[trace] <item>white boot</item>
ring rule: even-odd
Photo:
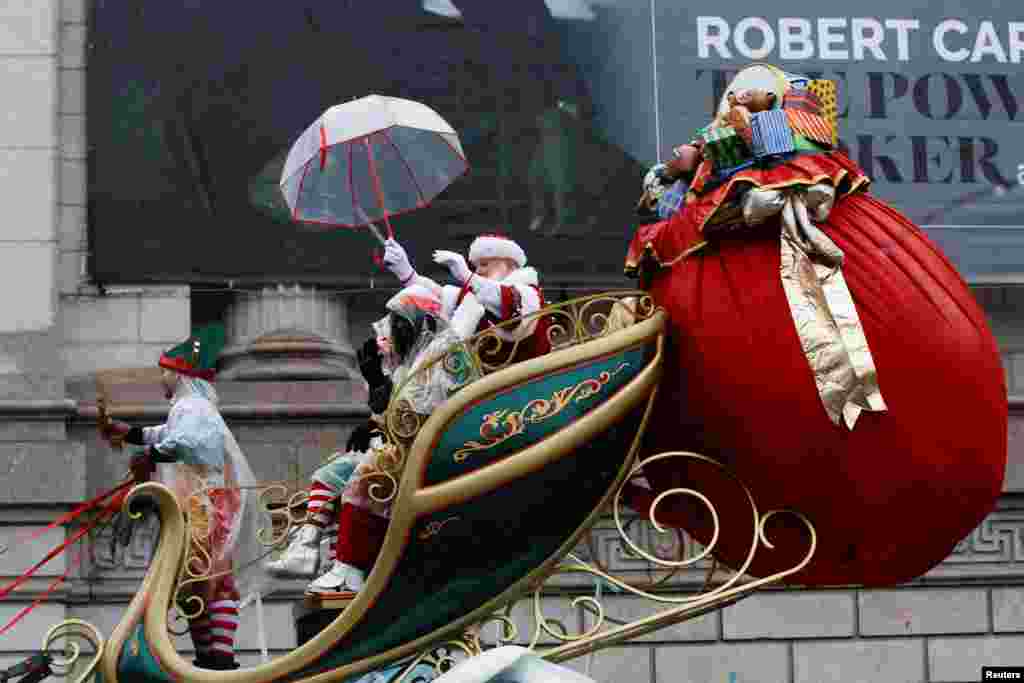
[[[319,546],[320,529],[312,524],[304,524],[299,529],[279,559],[267,563],[266,567],[269,572],[280,577],[287,577],[310,578],[315,576],[319,559]]]
[[[335,560],[329,570],[310,584],[307,589],[307,593],[321,594],[328,593],[358,592],[363,587],[365,580],[365,572],[355,567]]]

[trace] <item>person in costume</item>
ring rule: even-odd
[[[217,393],[212,385],[217,355],[223,343],[222,331],[211,326],[163,354],[160,359],[162,389],[171,406],[166,423],[142,428],[115,420],[106,427],[107,437],[144,448],[132,458],[132,470],[138,482],[153,478],[171,488],[188,517],[191,543],[189,561],[194,572],[211,578],[189,585],[187,594],[179,596],[183,613],[195,613],[196,597],[202,601],[202,611],[189,619],[189,630],[197,654],[196,665],[202,668],[225,670],[239,668],[235,660],[235,636],[238,626],[240,588],[258,590],[260,575],[258,559],[262,549],[258,542],[259,514],[253,486],[256,482],[247,460],[219,412]]]
[[[471,335],[485,313],[473,295],[464,297],[448,321],[441,314],[441,305],[434,289],[415,284],[404,289],[387,303],[389,315],[373,324],[374,335],[359,352],[360,368],[370,387],[371,420],[353,432],[344,454],[340,454],[314,472],[308,493],[307,520],[298,530],[280,559],[268,564],[268,571],[276,575],[315,578],[318,568],[320,538],[335,528],[328,556],[338,557],[337,544],[349,542],[349,530],[354,523],[368,528],[367,534],[380,527],[387,510],[369,497],[365,484],[349,486],[350,482],[373,471],[372,460],[374,453],[383,446],[380,429],[394,387],[401,384],[401,396],[417,413],[428,414],[457,388],[471,380],[471,372],[455,375],[437,365],[415,374],[411,367],[419,368],[444,354],[452,344]],[[356,506],[357,510],[336,509],[339,498]],[[328,575],[335,569],[332,563],[327,570]],[[354,566],[366,564],[356,559]]]
[[[438,293],[442,303],[442,315],[455,309],[469,293],[475,295],[486,312],[476,331],[481,332],[494,327],[494,333],[503,343],[499,349],[485,349],[483,361],[490,366],[525,360],[543,355],[551,350],[547,320],[542,316],[534,316],[545,304],[536,269],[528,266],[526,254],[519,244],[504,235],[486,234],[476,238],[470,246],[469,261],[456,252],[440,250],[433,253],[433,261],[447,268],[459,286],[442,286],[416,272],[402,246],[391,238],[385,245],[384,263],[403,285],[415,282]],[[495,327],[517,317],[525,318],[517,325]]]
[[[379,328],[391,342],[381,345],[393,351],[397,364],[391,374],[395,388],[391,404],[405,404],[405,408],[423,416],[429,415],[456,391],[479,377],[472,362],[450,364],[441,361],[445,354],[466,352],[458,348],[459,342],[468,338],[478,327],[485,312],[472,293],[464,296],[448,321],[444,318],[437,290],[418,283],[404,288],[387,303],[389,315],[386,327]],[[382,544],[387,528],[390,506],[373,497],[370,491],[372,475],[378,468],[375,458],[385,444],[378,440],[371,447],[371,454],[360,459],[341,497],[338,539],[334,561],[328,571],[311,583],[308,590],[312,593],[354,592],[360,590]],[[397,481],[402,476],[399,471],[390,473]]]
[[[276,576],[314,579],[318,572],[320,555],[319,546],[323,537],[330,538],[328,557],[335,557],[337,541],[337,500],[353,475],[355,468],[369,456],[372,446],[380,443],[378,432],[392,392],[391,374],[397,364],[389,336],[388,317],[373,323],[374,334],[357,353],[360,370],[369,387],[368,406],[371,412],[370,418],[352,432],[346,444],[346,452],[336,455],[313,473],[307,493],[307,521],[300,526],[279,558],[267,564],[267,570]]]

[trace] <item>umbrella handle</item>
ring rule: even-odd
[[[377,226],[373,223],[368,223],[367,226],[371,233],[382,246],[386,246],[386,240],[382,234]]]

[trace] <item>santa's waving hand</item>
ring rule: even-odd
[[[448,270],[459,286],[442,286],[416,272],[403,248],[395,240],[387,240],[383,264],[405,285],[418,284],[439,293],[442,304],[442,317],[448,318],[467,295],[473,294],[488,313],[476,331],[480,332],[516,318],[525,318],[517,325],[505,325],[494,331],[497,336],[510,344],[496,351],[502,357],[485,359],[489,363],[526,360],[547,353],[550,349],[546,320],[541,316],[534,315],[544,307],[544,299],[536,269],[527,266],[527,257],[521,246],[504,235],[487,234],[477,237],[471,245],[468,260],[456,252],[439,250],[434,252],[434,261]]]

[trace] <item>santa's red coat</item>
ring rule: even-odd
[[[843,272],[855,302],[876,366],[887,413],[862,413],[853,430],[833,424],[826,415],[801,347],[780,280],[779,226],[777,222],[713,244],[656,273],[649,287],[653,298],[671,314],[671,338],[664,375],[645,443],[645,454],[681,449],[706,454],[728,465],[749,486],[760,510],[791,508],[807,514],[818,531],[818,549],[813,562],[790,583],[886,585],[914,579],[938,563],[992,510],[1002,487],[1007,455],[1007,393],[999,353],[983,312],[955,268],[915,224],[865,191],[856,166],[840,153],[801,158],[771,171],[751,171],[747,181],[772,186],[794,179],[835,182],[850,193],[838,200],[822,230],[846,253]],[[712,498],[721,517],[722,535],[714,554],[728,566],[740,566],[752,540],[751,511],[740,490],[706,466],[686,466],[670,460],[651,465],[647,473],[655,494],[677,486],[693,487]],[[645,248],[665,264],[708,236],[701,228],[710,210],[697,201],[665,223],[639,229],[629,257],[634,264]],[[767,527],[776,550],[761,548],[749,574],[762,576],[794,566],[808,548],[799,524],[780,519]],[[658,520],[687,529],[703,542],[709,539],[710,518],[694,500],[672,495],[658,507]],[[633,496],[632,504],[643,511],[652,495]],[[712,193],[701,201],[722,201]]]

